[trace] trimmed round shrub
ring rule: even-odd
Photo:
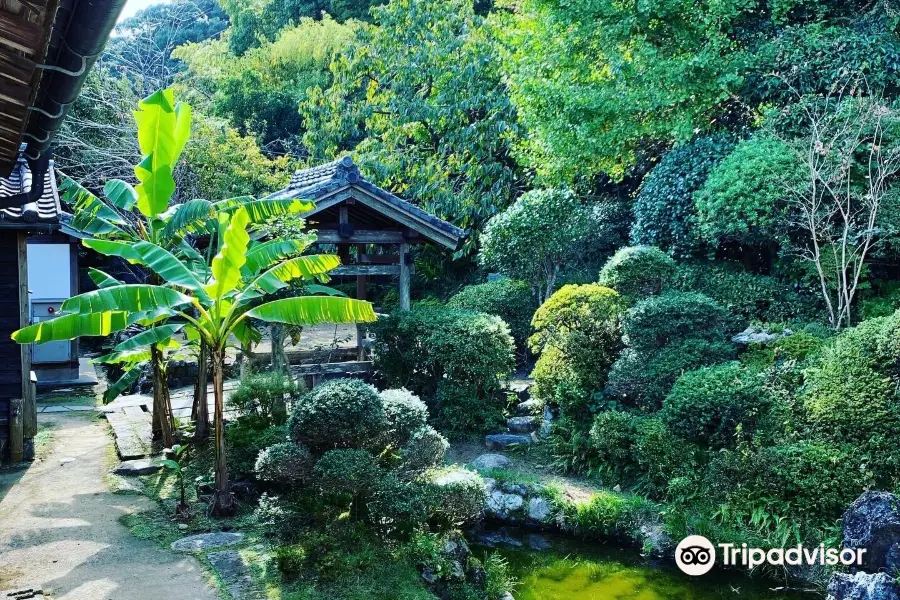
[[[635,220],[631,230],[631,241],[635,244],[656,246],[676,256],[685,256],[693,253],[704,245],[698,229],[694,195],[704,184],[711,169],[734,148],[734,143],[727,135],[716,135],[697,139],[689,143],[675,147],[664,155],[658,164],[643,181],[637,195],[633,209]]]
[[[634,246],[621,249],[606,262],[599,275],[599,284],[616,290],[620,295],[633,301],[659,294],[671,287],[675,277],[676,265],[670,257],[657,248],[648,246]]]
[[[790,188],[802,180],[802,164],[794,150],[784,142],[769,136],[757,135],[738,144],[732,152],[711,171],[705,184],[694,196],[701,230],[705,238],[714,243],[722,241],[734,241],[744,244],[768,244],[779,236],[786,220],[787,200]]]
[[[609,369],[621,348],[621,330],[622,300],[614,290],[595,284],[582,285],[566,285],[551,296],[535,313],[532,323],[535,332],[529,340],[532,350],[542,353],[532,374],[536,382],[532,392],[535,397],[551,400],[572,396],[580,397],[602,389]]]
[[[447,306],[451,308],[470,310],[500,317],[509,327],[518,349],[523,350],[530,331],[532,317],[537,307],[531,288],[526,282],[510,279],[500,279],[500,280],[477,285],[467,286],[449,300]]]
[[[316,453],[333,448],[352,448],[367,447],[382,437],[388,427],[381,397],[373,387],[357,379],[336,379],[323,382],[298,400],[290,417],[289,428],[293,441],[307,446]]]
[[[388,441],[393,447],[399,448],[408,442],[413,433],[425,427],[429,416],[427,407],[421,399],[410,391],[401,388],[381,392],[383,407],[388,429],[387,431]]]
[[[502,422],[505,402],[500,392],[502,380],[515,369],[514,344],[507,325],[498,317],[470,311],[431,306],[424,306],[382,317],[372,325],[378,344],[374,367],[390,387],[406,387],[425,401],[440,428],[450,433],[471,435],[490,431]]]
[[[425,426],[412,434],[409,440],[402,449],[399,470],[407,476],[413,476],[442,465],[446,453],[449,448],[449,444],[445,438],[430,426]]]
[[[735,349],[732,344],[701,339],[689,339],[682,341],[677,341],[657,351],[647,354],[628,348],[622,352],[610,371],[605,393],[622,403],[646,411],[657,411],[677,379],[685,372],[712,365],[733,360],[735,356]]]
[[[658,416],[639,418],[634,426],[632,453],[632,459],[636,463],[641,475],[642,486],[651,496],[660,497],[665,495],[670,480],[680,476],[689,476],[696,472],[695,447],[673,434]]]
[[[474,472],[462,469],[452,469],[437,475],[431,482],[429,496],[429,502],[433,516],[439,521],[448,526],[457,527],[474,522],[480,517],[483,512],[487,494],[484,480],[481,476]]]
[[[807,371],[807,384],[802,399],[809,421],[817,435],[832,442],[854,444],[868,461],[869,467],[880,479],[880,485],[888,485],[887,481],[896,482],[896,470],[900,462],[900,453],[896,441],[900,425],[900,369],[897,365],[900,354],[900,315],[869,320],[839,335],[833,344],[825,348],[814,367]]]
[[[249,415],[259,417],[268,425],[280,425],[285,423],[289,404],[293,403],[301,392],[301,388],[291,379],[280,373],[270,372],[266,373],[251,374],[242,378],[238,386],[228,399],[228,403],[243,415]]]
[[[368,451],[357,449],[341,449],[327,451],[316,463],[314,469],[314,475],[316,484],[321,493],[328,495],[338,494],[354,497],[364,496],[378,485],[382,477],[383,473],[376,460]]]
[[[618,474],[624,474],[633,470],[632,447],[635,431],[635,416],[622,411],[611,410],[601,412],[595,416],[590,432],[590,440],[592,448],[597,454],[599,460],[603,462],[611,473]]]
[[[634,350],[641,352],[657,350],[675,342],[690,339],[702,339],[710,341],[721,341],[725,336],[726,311],[712,299],[702,294],[686,292],[669,292],[660,296],[647,298],[637,304],[629,310],[624,320],[623,326],[627,345]]]
[[[790,284],[781,282],[773,277],[749,273],[738,264],[694,262],[678,266],[676,287],[680,290],[698,292],[708,296],[717,302],[732,315],[732,328],[737,331],[745,327],[748,321],[759,321],[773,323],[785,322],[794,319],[813,319],[821,316],[820,300],[817,295],[795,290]]]
[[[312,472],[313,464],[313,459],[308,449],[290,442],[284,442],[269,447],[259,453],[255,467],[257,479],[287,485],[295,485],[307,481]]]
[[[725,448],[734,446],[739,431],[748,436],[753,436],[771,404],[765,388],[765,379],[761,374],[743,368],[739,363],[731,363],[703,368],[686,373],[679,378],[664,402],[662,414],[666,424],[672,432],[689,441],[713,448]]]

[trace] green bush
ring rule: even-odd
[[[468,310],[498,316],[507,324],[519,350],[523,351],[530,332],[532,316],[537,307],[531,288],[526,282],[509,279],[501,279],[497,281],[465,287],[448,301],[447,306],[451,308]]]
[[[769,245],[783,233],[789,190],[802,179],[803,165],[796,152],[783,141],[764,135],[757,135],[738,144],[730,154],[712,169],[705,184],[694,196],[701,230],[705,238],[714,244],[724,241],[734,241],[749,245]]]
[[[338,449],[327,451],[316,463],[314,469],[314,479],[319,492],[327,496],[336,495],[347,496],[353,498],[364,497],[377,487],[384,474],[377,461],[368,451],[357,449]]]
[[[378,441],[387,429],[387,425],[382,400],[375,388],[357,379],[337,379],[323,382],[298,400],[289,420],[289,427],[293,442],[305,445],[317,453],[332,448],[353,448],[366,447]]]
[[[384,413],[387,421],[388,431],[388,441],[395,448],[403,447],[410,439],[413,434],[426,426],[428,418],[428,410],[426,405],[413,393],[405,389],[387,390],[381,392]]]
[[[239,385],[228,399],[229,404],[236,409],[243,415],[250,415],[258,417],[268,424],[280,425],[285,423],[290,406],[300,394],[301,389],[294,381],[280,373],[270,372],[249,375],[241,379]]]
[[[268,447],[288,440],[288,430],[285,425],[277,426],[269,426],[256,417],[248,417],[244,416],[229,423],[226,428],[226,436],[228,467],[231,475],[236,480],[255,476],[255,466],[259,453]]]
[[[754,434],[771,404],[765,389],[765,379],[761,374],[744,368],[739,363],[731,363],[703,368],[686,373],[679,378],[664,402],[662,414],[667,425],[672,432],[689,441],[713,448],[734,447],[740,432],[750,437]]]
[[[635,220],[631,230],[631,243],[656,246],[677,256],[685,256],[693,253],[704,245],[698,230],[694,195],[704,184],[710,171],[735,146],[728,136],[716,135],[697,139],[684,145],[677,146],[665,154],[658,164],[643,181],[637,195],[633,208]]]
[[[635,351],[630,348],[624,350],[610,371],[607,385],[604,391],[606,395],[626,405],[645,411],[657,411],[677,379],[685,372],[727,361],[734,360],[736,350],[732,344],[725,342],[714,342],[702,339],[689,339],[675,342],[654,352],[644,353]]]
[[[632,448],[632,458],[638,467],[640,475],[640,487],[653,497],[661,497],[665,495],[670,480],[682,476],[694,474],[697,469],[696,448],[683,440],[672,434],[662,419],[657,416],[641,417],[634,425],[634,436]]]
[[[812,293],[795,291],[792,286],[769,276],[759,275],[748,272],[738,265],[729,263],[695,263],[678,265],[677,285],[680,290],[698,292],[710,297],[726,309],[732,316],[733,329],[738,330],[746,326],[748,321],[759,321],[771,323],[785,322],[796,319],[810,320],[822,316],[819,297]]]
[[[531,391],[535,397],[556,401],[566,411],[566,404],[575,409],[570,402],[559,403],[561,399],[584,399],[593,392],[602,390],[609,369],[621,348],[620,322],[622,311],[622,300],[616,292],[603,286],[590,284],[586,285],[566,285],[554,294],[536,311],[532,323],[535,332],[528,341],[534,352],[541,352],[533,373],[535,384]]]
[[[635,416],[622,411],[610,410],[601,412],[595,416],[589,435],[592,447],[598,457],[606,466],[608,471],[615,475],[628,475],[634,468],[632,449],[635,433]]]
[[[670,292],[657,297],[651,297],[641,301],[628,311],[623,324],[625,339],[628,347],[638,352],[649,352],[660,349],[670,344],[689,339],[699,339],[714,342],[722,341],[725,336],[726,311],[712,299],[701,294],[686,292]]]
[[[881,486],[897,483],[896,469],[900,462],[900,454],[896,442],[896,432],[900,430],[900,371],[897,367],[897,358],[900,354],[900,315],[868,320],[837,337],[834,343],[825,348],[815,366],[807,371],[807,384],[801,400],[809,421],[817,435],[834,443],[846,443],[855,445],[867,460],[870,470],[876,473]]]
[[[443,524],[452,527],[459,527],[463,525],[472,523],[478,519],[483,512],[486,495],[485,483],[481,476],[476,473],[462,469],[455,468],[437,474],[430,484],[429,501],[433,517]]]
[[[584,537],[625,539],[630,541],[634,539],[640,522],[648,510],[648,503],[639,497],[624,495],[606,491],[601,491],[594,494],[589,500],[579,502],[563,501],[557,506],[560,511],[563,530],[571,532]]]
[[[426,426],[412,433],[407,443],[403,447],[400,454],[400,462],[398,469],[405,477],[416,476],[428,470],[442,465],[446,453],[449,448],[449,444],[445,438],[430,426]]]
[[[259,453],[255,467],[256,476],[259,480],[272,482],[284,485],[296,485],[307,481],[312,473],[313,460],[308,448],[289,442],[284,442],[270,446]]]
[[[428,405],[433,417],[442,429],[455,434],[473,434],[490,431],[502,421],[505,400],[500,393],[501,382],[515,368],[514,343],[507,326],[500,318],[481,313],[438,307],[416,307],[410,311],[396,313],[382,318],[372,326],[378,345],[374,366],[390,387],[404,387],[421,397]]]
[[[675,262],[667,255],[657,248],[648,246],[634,246],[621,249],[606,262],[599,275],[599,284],[614,289],[622,296],[633,302],[649,296],[659,295],[672,286],[676,269]]]

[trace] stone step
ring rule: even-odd
[[[500,450],[518,446],[520,447],[530,445],[533,441],[533,436],[521,434],[499,433],[485,436],[485,444],[489,450]]]
[[[524,434],[529,434],[540,427],[542,420],[541,418],[532,416],[515,416],[517,417],[512,417],[507,420],[507,425],[511,433]]]
[[[545,402],[543,400],[535,399],[530,399],[518,404],[516,408],[516,414],[519,416],[536,416],[543,415],[544,413]]]

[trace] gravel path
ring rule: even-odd
[[[192,557],[170,553],[151,542],[137,539],[118,520],[121,515],[151,508],[150,501],[140,496],[111,494],[104,482],[111,440],[102,421],[72,413],[40,414],[41,423],[53,422],[55,427],[52,449],[25,471],[0,472],[0,590],[28,587],[42,588],[57,600],[216,600],[217,595],[208,584],[197,561]]]

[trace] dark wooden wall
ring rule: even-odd
[[[17,231],[0,231],[0,460],[6,457],[9,434],[8,422],[9,418],[9,399],[22,397],[22,367],[20,346],[9,337],[19,327],[20,314],[19,295],[19,271],[17,259]]]

